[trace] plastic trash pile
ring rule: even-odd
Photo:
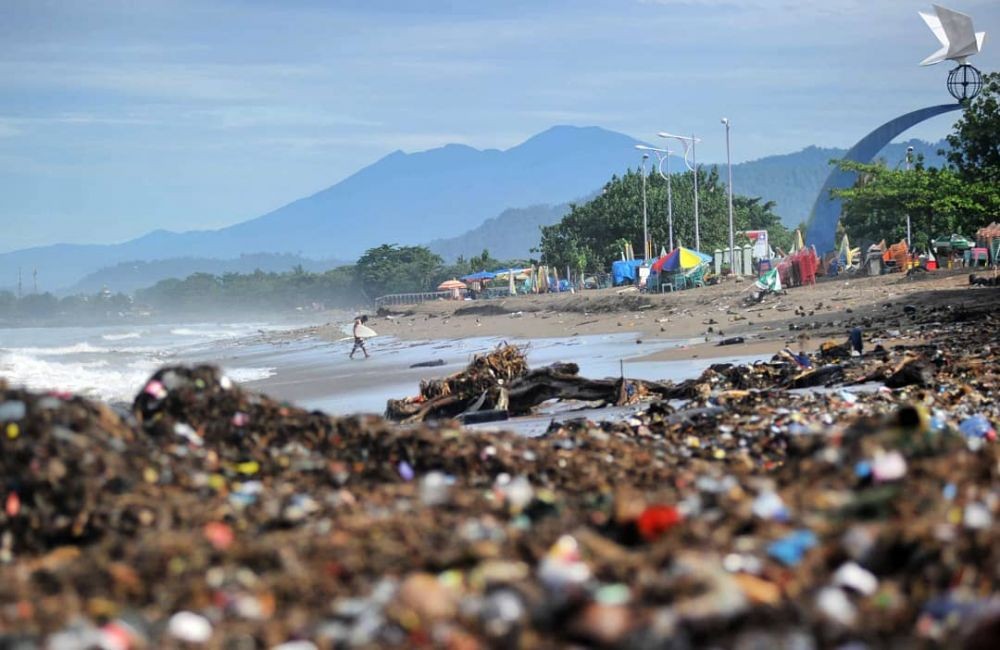
[[[924,327],[920,344],[846,359],[829,388],[788,390],[788,380],[804,371],[788,359],[756,366],[718,366],[691,382],[689,401],[657,404],[623,421],[599,425],[581,420],[553,426],[540,438],[468,433],[451,422],[402,428],[375,417],[331,418],[243,391],[212,367],[165,368],[149,379],[127,414],[73,396],[34,394],[0,385],[0,463],[4,478],[0,524],[0,647],[212,647],[304,649],[361,646],[484,648],[577,644],[608,647],[855,647],[906,646],[991,647],[1000,631],[1000,461],[997,444],[997,324],[961,321]],[[850,384],[888,372],[916,354],[934,369],[932,385]]]

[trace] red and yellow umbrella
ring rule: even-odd
[[[453,279],[442,282],[437,288],[440,291],[463,289],[467,288],[466,284],[456,279]]]

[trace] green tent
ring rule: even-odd
[[[934,248],[940,251],[955,251],[959,252],[968,250],[974,247],[974,242],[958,234],[953,234],[949,237],[943,237],[933,241]]]

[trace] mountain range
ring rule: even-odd
[[[506,150],[479,150],[463,145],[451,145],[416,153],[394,152],[328,188],[256,218],[217,230],[178,232],[158,230],[124,243],[104,245],[56,244],[0,254],[0,288],[15,288],[20,268],[27,278],[37,268],[40,289],[60,292],[93,290],[98,283],[113,290],[133,290],[139,281],[149,283],[194,272],[248,271],[247,264],[259,264],[263,270],[279,270],[285,262],[314,269],[354,260],[367,249],[384,243],[425,244],[448,260],[480,253],[485,247],[498,258],[525,258],[538,242],[538,227],[556,222],[569,210],[569,202],[587,200],[611,177],[637,164],[636,138],[597,127],[556,126]],[[795,225],[804,220],[829,169],[828,161],[843,154],[845,150],[808,147],[802,151],[734,165],[734,191],[775,201],[785,224]],[[937,162],[936,145],[917,141],[912,143],[931,165]],[[901,160],[907,143],[889,145],[882,155],[888,160]]]
[[[739,194],[763,197],[776,203],[775,212],[790,229],[807,220],[817,194],[830,170],[829,161],[842,157],[847,150],[811,146],[793,154],[777,155],[734,165],[734,191]],[[510,209],[459,236],[429,242],[427,246],[447,260],[453,260],[460,255],[468,257],[487,248],[496,259],[526,259],[532,257],[531,249],[539,244],[539,227],[555,224],[570,210],[570,203],[556,205],[542,205]],[[947,145],[944,141],[932,144],[917,140],[887,145],[881,156],[888,164],[895,165],[904,159],[907,146],[914,146],[914,155],[922,155],[927,166],[940,166],[945,160],[936,152]],[[575,202],[580,203],[592,198],[592,194]]]

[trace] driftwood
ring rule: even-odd
[[[787,383],[787,387],[794,389],[814,387],[831,383],[842,378],[844,374],[844,367],[837,364],[831,364],[814,369],[805,371],[795,376]]]
[[[886,364],[860,379],[855,383],[876,382],[882,382],[889,388],[900,388],[913,385],[924,387],[933,386],[936,369],[932,363],[922,356],[907,356],[897,363],[892,365]]]
[[[486,399],[481,395],[465,398],[450,394],[423,400],[390,400],[387,409],[387,416],[391,419],[408,422],[464,416],[477,411],[479,407],[501,404],[506,399],[506,411],[512,416],[528,414],[537,406],[550,399],[574,400],[610,404],[622,404],[650,396],[662,399],[682,398],[688,394],[687,385],[677,386],[667,383],[622,379],[589,379],[579,376],[579,367],[572,363],[557,363],[550,366],[533,370],[515,379],[506,387],[498,387],[485,391]]]

